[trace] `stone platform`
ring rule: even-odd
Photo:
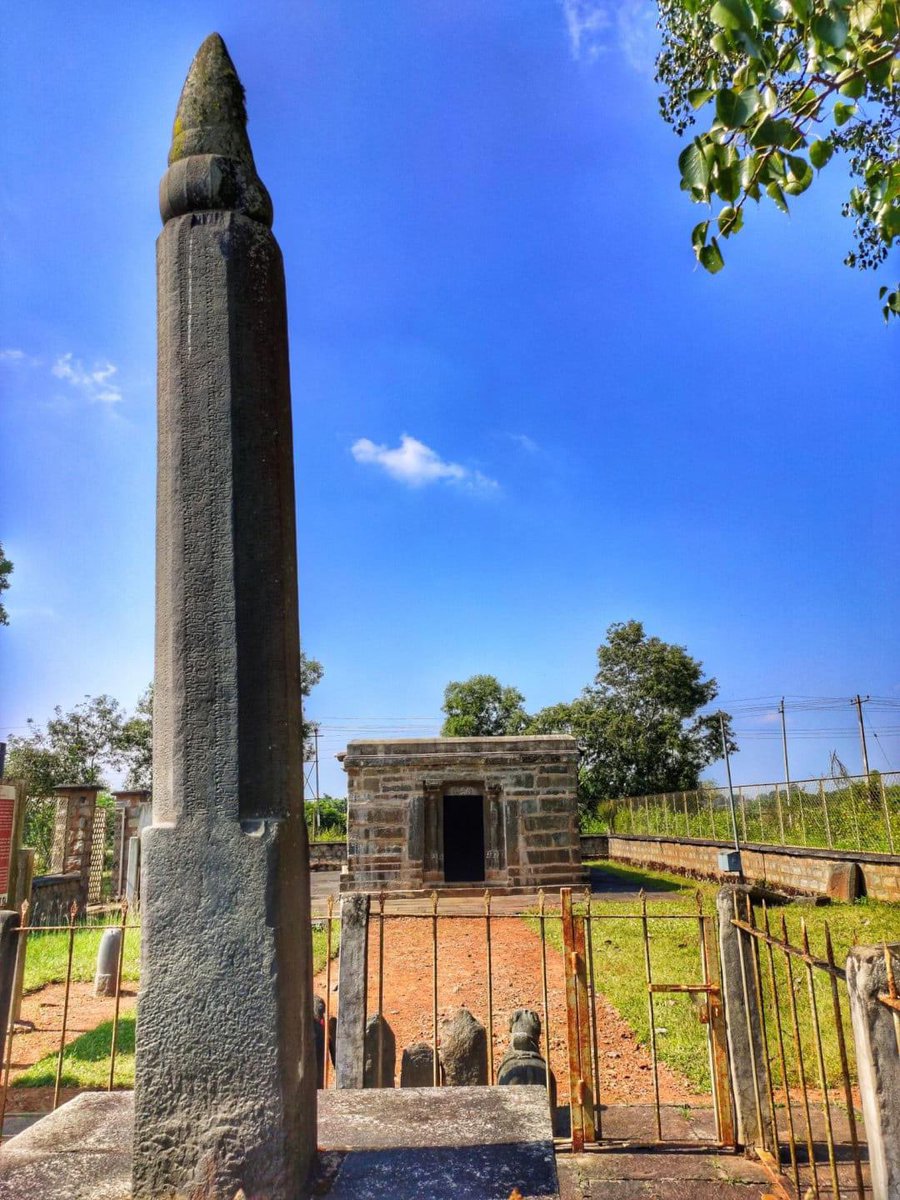
[[[506,1200],[516,1187],[524,1200],[558,1200],[557,1176],[545,1091],[541,1087],[457,1088],[318,1092],[320,1158],[314,1194],[345,1200]],[[0,1200],[35,1200],[63,1196],[68,1200],[130,1200],[133,1123],[133,1093],[83,1093],[5,1144],[0,1155]]]

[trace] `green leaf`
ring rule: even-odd
[[[809,14],[809,9],[808,0],[786,0],[797,21],[804,23],[808,20]]]
[[[852,99],[858,99],[864,94],[866,87],[865,77],[860,73],[852,73],[847,81],[839,86],[840,93]]]
[[[688,99],[693,109],[699,109],[716,93],[711,89],[700,88],[702,89],[693,89],[688,92]]]
[[[716,96],[716,116],[720,122],[730,128],[742,126],[756,110],[760,101],[755,90],[751,89],[741,92],[726,88],[722,88]]]
[[[720,211],[717,218],[719,231],[722,236],[726,238],[738,232],[743,227],[743,215],[740,209],[735,210],[732,206],[727,206]]]
[[[709,178],[709,167],[699,144],[695,141],[685,148],[679,156],[678,163],[682,178],[682,190],[699,190],[705,194]]]
[[[839,50],[843,48],[847,40],[849,29],[849,22],[847,13],[831,4],[828,11],[815,17],[812,23],[812,30],[814,35],[819,41],[832,48]]]
[[[834,148],[832,144],[829,140],[816,140],[810,146],[809,151],[811,164],[818,170],[823,168],[828,162],[832,156]]]
[[[699,252],[700,248],[705,244],[710,221],[706,220],[696,225],[692,231],[691,240],[695,252]]]
[[[718,167],[712,189],[726,202],[731,203],[736,199],[740,192],[740,164],[736,162],[726,167]]]
[[[709,245],[704,246],[699,252],[698,257],[701,264],[706,270],[712,274],[716,273],[724,267],[724,261],[718,243],[717,239],[714,237]]]
[[[813,180],[813,170],[807,160],[799,156],[787,155],[786,160],[790,178],[784,189],[791,195],[799,195],[809,187]]]
[[[753,28],[753,14],[747,0],[718,0],[713,6],[710,15],[714,23],[725,29],[743,30],[748,31]]]
[[[767,193],[779,209],[785,213],[789,213],[789,209],[784,197],[784,193],[779,185],[773,182],[768,185],[766,189]]]
[[[838,127],[845,125],[857,111],[857,106],[854,104],[846,104],[838,102],[834,105],[833,115],[835,123]]]

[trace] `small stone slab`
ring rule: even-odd
[[[546,1092],[543,1087],[462,1087],[440,1089],[348,1090],[319,1092],[319,1145],[326,1151],[344,1151],[344,1157],[331,1179],[327,1195],[336,1200],[506,1200],[516,1187],[524,1200],[557,1200],[559,1194]]]
[[[40,1197],[64,1197],[68,1200],[130,1200],[134,1112],[133,1092],[82,1093],[4,1144],[0,1158],[0,1200],[36,1200]]]

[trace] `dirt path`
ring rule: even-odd
[[[49,1054],[56,1054],[59,1050],[65,994],[64,983],[48,985],[23,997],[21,1019],[27,1028],[18,1028],[13,1038],[10,1085],[31,1066]],[[92,982],[72,983],[66,1025],[66,1046],[104,1021],[111,1021],[114,1014],[114,998],[94,996]],[[49,1110],[52,1105],[53,1088],[15,1088],[11,1086],[7,1106],[8,1112],[35,1112]],[[133,983],[123,986],[120,1002],[120,1014],[134,1010],[136,996]],[[71,1098],[81,1089],[63,1089],[61,1093],[62,1100]]]
[[[394,1032],[397,1044],[397,1083],[399,1076],[402,1048],[418,1041],[432,1042],[432,927],[429,919],[394,916],[385,920],[384,1015]],[[492,920],[492,968],[495,1071],[508,1045],[508,1019],[516,1007],[529,1007],[542,1015],[541,942],[520,917]],[[463,1005],[487,1026],[485,921],[460,917],[440,920],[438,951],[438,1022]],[[649,1050],[638,1045],[631,1029],[602,996],[596,1002],[602,1103],[652,1103],[653,1083]],[[547,945],[550,1059],[557,1080],[560,1102],[568,1099],[568,1081],[564,974],[562,953]],[[684,1078],[661,1063],[659,1070],[660,1098],[664,1104],[709,1104],[709,1097],[698,1096]],[[369,972],[369,1012],[377,1011],[377,920],[370,927]],[[325,971],[315,977],[316,992],[325,997]],[[336,964],[332,967],[332,1012],[336,1009]]]

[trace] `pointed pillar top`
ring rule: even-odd
[[[211,209],[242,211],[267,225],[272,221],[271,200],[257,173],[248,136],[244,90],[222,37],[213,32],[204,41],[194,58],[184,84],[176,113],[168,162],[170,168],[163,180],[161,195],[161,210],[164,221],[187,212]]]

